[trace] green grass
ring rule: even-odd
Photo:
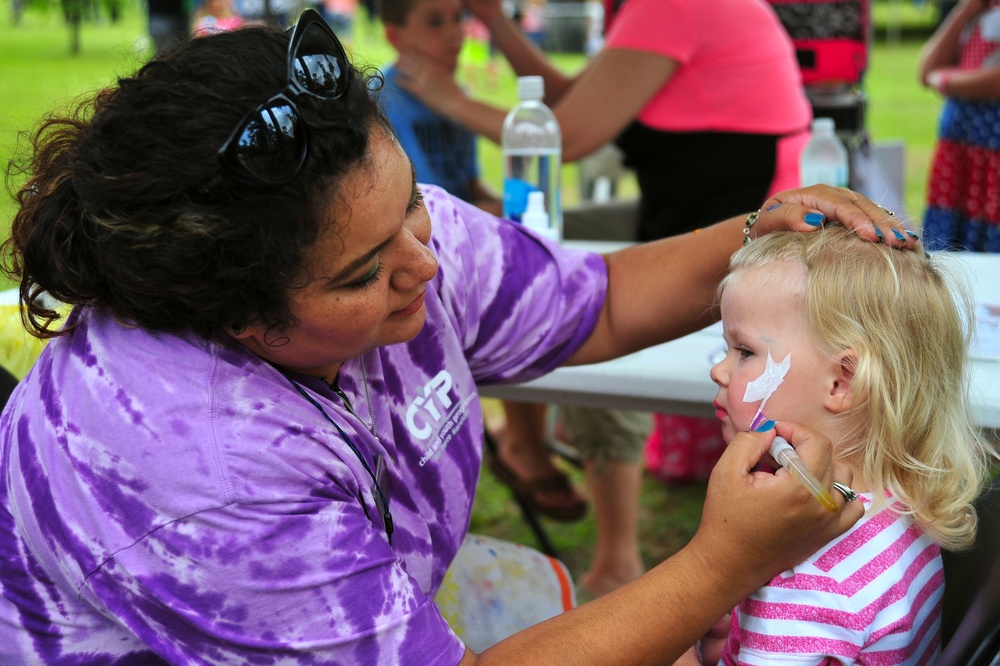
[[[134,71],[149,53],[144,16],[136,2],[127,3],[120,23],[84,23],[81,36],[82,52],[75,57],[69,55],[69,31],[56,11],[29,10],[20,26],[14,27],[8,15],[0,19],[0,162],[4,166],[13,155],[20,135],[35,126],[42,114],[54,107],[64,107],[76,97],[113,82],[116,77]],[[939,102],[936,96],[917,85],[915,69],[920,42],[892,42],[880,37],[874,47],[866,86],[869,98],[868,128],[874,140],[902,139],[906,144],[906,202],[909,213],[918,219],[922,213],[928,163],[933,147]],[[932,5],[898,1],[873,3],[875,22],[883,25],[892,18],[905,28],[929,28],[934,18]],[[360,20],[350,46],[361,61],[377,66],[390,62],[394,51],[384,40],[380,25]],[[476,95],[507,108],[517,100],[513,74],[502,58],[498,58],[497,85],[490,87],[481,72],[464,78]],[[480,145],[484,179],[499,191],[502,165],[499,147],[484,139]],[[564,169],[564,194],[569,205],[578,199],[576,167],[568,164]],[[584,63],[582,55],[556,54],[553,59],[567,72],[577,71]],[[0,236],[13,215],[13,205],[7,196],[0,198]]]
[[[26,135],[46,112],[55,108],[66,108],[80,95],[111,84],[118,76],[136,69],[148,52],[148,41],[145,37],[145,25],[137,8],[132,7],[118,24],[84,23],[80,40],[82,48],[79,56],[69,56],[70,33],[58,12],[27,11],[20,26],[14,27],[7,13],[0,18],[0,165],[6,167],[20,143],[23,158]],[[0,233],[5,238],[14,212],[13,203],[7,195],[0,197]]]
[[[43,114],[54,107],[66,107],[75,97],[114,82],[115,77],[133,72],[148,54],[145,20],[138,4],[131,0],[120,23],[85,24],[81,36],[82,53],[76,57],[69,56],[69,33],[58,13],[29,10],[20,26],[14,28],[8,15],[0,17],[0,164],[5,165],[14,154],[19,135],[35,126]],[[906,144],[906,202],[910,215],[919,218],[922,213],[928,163],[934,143],[939,102],[935,95],[920,88],[916,79],[916,58],[921,43],[880,37],[874,47],[866,87],[869,99],[868,128],[875,141],[902,139]],[[640,527],[645,561],[652,566],[684,545],[697,528],[705,485],[667,486],[648,477],[644,483]],[[478,492],[472,530],[533,545],[533,541],[508,494],[487,472]],[[592,555],[595,531],[592,517],[571,525],[548,523],[552,536],[575,576],[584,571]],[[512,70],[499,58],[497,84],[491,88],[482,72],[470,71],[464,82],[475,94],[507,108],[517,100]],[[925,30],[934,22],[929,9],[900,0],[874,3],[875,22],[895,21],[911,34],[913,28]],[[378,25],[359,20],[354,41],[347,46],[364,62],[379,67],[394,57]],[[480,143],[484,179],[499,191],[502,176],[499,148],[485,140]],[[575,166],[564,167],[564,193],[568,203],[577,199]],[[9,197],[0,197],[0,237],[5,237],[14,209]],[[557,65],[570,72],[577,71],[585,63],[582,55],[554,55]],[[572,472],[581,484],[579,472]]]

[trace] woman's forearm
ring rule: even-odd
[[[454,98],[440,112],[474,133],[483,136],[500,146],[501,142],[502,128],[508,111],[465,96]]]
[[[727,271],[730,256],[742,244],[747,216],[741,215],[697,231],[630,247],[606,256],[608,268],[608,286],[603,310],[590,337],[567,361],[567,365],[600,362],[684,335],[705,326],[718,316],[713,307],[717,285]],[[823,217],[840,222],[868,240],[911,247],[915,240],[901,230],[898,222],[866,198],[850,190],[824,185],[779,193],[766,202],[750,231],[752,237],[774,231],[787,230],[806,232],[817,230]]]
[[[574,78],[564,74],[551,64],[540,49],[527,38],[519,27],[510,19],[501,13],[496,13],[486,26],[490,32],[493,41],[519,76],[542,76],[545,82],[545,101],[550,107],[556,105],[573,84]]]
[[[832,538],[844,532],[864,514],[861,504],[845,505],[834,514],[822,507],[792,475],[754,475],[749,471],[763,456],[776,433],[741,433],[735,437],[713,470],[698,531],[686,548],[631,583],[581,607],[524,630],[477,655],[468,651],[461,664],[560,664],[618,666],[672,663],[739,601],[779,573],[799,563]],[[792,442],[799,454],[824,484],[831,484],[835,471],[829,439],[797,424],[781,423],[779,434]],[[850,483],[851,475],[841,466],[838,481]]]
[[[741,599],[756,588],[728,580],[705,567],[706,560],[696,546],[689,546],[650,571],[636,582],[581,607],[520,632],[476,656],[469,653],[462,664],[566,664],[622,665],[631,664],[671,664]]]

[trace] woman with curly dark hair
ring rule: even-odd
[[[483,423],[476,384],[529,380],[564,363],[594,363],[681,335],[709,322],[712,298],[729,256],[745,238],[786,228],[808,231],[807,211],[843,219],[867,238],[911,245],[873,204],[844,190],[817,188],[778,195],[756,216],[735,218],[685,236],[604,256],[566,250],[427,187],[419,187],[371,92],[378,81],[351,68],[336,37],[314,12],[306,12],[291,35],[258,27],[196,39],[103,91],[74,117],[49,119],[40,128],[5,256],[8,273],[19,278],[28,327],[51,342],[12,396],[0,423],[0,663],[464,663],[483,662],[645,663],[678,655],[735,602],[851,525],[862,513],[855,504],[829,514],[791,477],[749,475],[774,434],[740,434],[714,474],[701,530],[689,547],[619,593],[518,632],[476,655],[454,632],[433,599],[466,534],[481,463]],[[826,485],[852,481],[831,460],[825,437],[791,423],[778,426]],[[64,322],[47,297],[73,306]]]

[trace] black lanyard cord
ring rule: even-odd
[[[320,403],[311,395],[295,380],[288,378],[291,383],[303,397],[307,399],[337,431],[341,437],[357,457],[372,479],[377,497],[381,505],[380,509],[390,547],[391,546],[394,526],[391,514],[389,510],[389,501],[379,484],[376,475],[346,432],[331,418]]]

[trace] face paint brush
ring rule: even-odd
[[[803,484],[823,507],[834,513],[838,510],[833,498],[797,454],[792,446],[782,437],[776,435],[768,451],[774,459],[794,477]],[[747,384],[743,402],[762,401],[750,425],[751,429],[757,431],[770,429],[774,425],[762,414],[766,402],[782,382],[790,367],[791,360],[789,353],[781,362],[775,363],[769,350],[764,373],[759,378]]]
[[[823,488],[819,481],[797,454],[792,446],[782,437],[776,436],[771,445],[769,451],[773,458],[794,477],[800,481],[820,503],[823,507],[834,513],[838,510],[835,502],[831,494]]]

